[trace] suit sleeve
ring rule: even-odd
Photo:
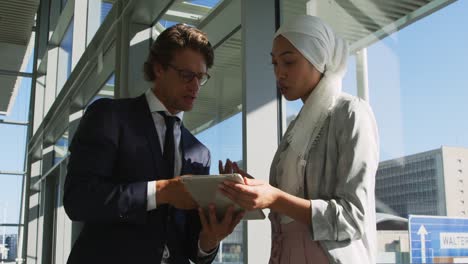
[[[373,114],[368,104],[355,98],[341,113],[337,120],[338,125],[336,131],[329,133],[335,133],[337,147],[336,182],[333,198],[329,200],[315,199],[311,201],[312,209],[312,227],[314,240],[327,240],[340,241],[361,239],[367,224],[368,214],[372,214],[374,210],[374,194],[375,174],[378,166],[379,156],[379,148],[377,128]]]
[[[76,133],[73,138],[70,148],[71,155],[69,159],[67,176],[65,181],[64,194],[64,207],[67,214],[73,221],[102,222],[131,222],[136,223],[145,221],[146,209],[147,182],[140,182],[123,184],[116,174],[115,165],[118,161],[119,135],[119,125],[115,108],[115,101],[107,99],[101,99],[89,106],[82,119]]]

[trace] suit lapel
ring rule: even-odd
[[[181,135],[182,155],[182,162],[181,175],[187,174],[191,173],[191,167],[189,166],[191,163],[191,159],[190,154],[188,150],[189,150],[193,143],[191,139],[191,136],[189,131],[182,124],[181,129]]]

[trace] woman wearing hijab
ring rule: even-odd
[[[226,182],[220,187],[221,191],[232,200],[247,210],[269,208],[272,227],[272,248],[269,264],[334,263],[375,263],[376,245],[375,203],[374,196],[375,174],[378,166],[379,154],[378,133],[374,116],[368,103],[358,98],[341,92],[341,82],[346,70],[346,60],[349,52],[346,43],[334,33],[330,27],[317,17],[307,16],[299,16],[283,26],[275,33],[271,55],[278,86],[286,100],[301,99],[304,104],[297,117],[289,126],[279,146],[271,165],[270,176],[270,184],[263,181],[252,179],[236,165],[227,160],[225,168],[220,160],[220,171],[229,172],[233,170],[244,175],[245,185]]]

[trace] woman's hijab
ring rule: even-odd
[[[319,71],[324,74],[322,78],[306,100],[302,108],[285,137],[289,144],[289,148],[283,153],[277,167],[276,179],[278,187],[294,195],[302,195],[296,193],[300,186],[304,186],[304,171],[307,160],[307,152],[320,136],[320,132],[327,118],[335,105],[335,101],[341,91],[342,79],[346,71],[348,52],[348,48],[346,42],[335,34],[333,30],[321,18],[310,16],[298,16],[281,26],[275,34],[275,38],[280,35],[284,37]]]

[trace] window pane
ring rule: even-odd
[[[1,262],[0,263],[6,263],[4,264],[10,263],[14,264],[17,257],[18,232],[18,227],[0,227],[0,258]]]
[[[115,74],[113,73],[107,80],[105,85],[101,87],[101,88],[98,93],[94,96],[88,104],[87,106],[91,105],[93,102],[99,99],[104,98],[114,98],[115,88]]]
[[[213,67],[209,72],[212,77],[205,86],[201,88],[199,96],[193,110],[187,113],[184,117],[184,124],[196,135],[198,139],[210,149],[211,155],[211,174],[219,174],[218,167],[218,160],[224,161],[228,158],[239,163],[242,167],[242,89],[241,56],[241,48],[240,50],[241,36],[240,31],[238,31],[215,50],[215,62]],[[221,246],[221,251],[216,258],[215,263],[243,263],[243,252],[244,248],[243,239],[243,226],[241,222],[235,229],[234,232],[223,241],[223,246]]]
[[[86,39],[87,45],[90,43],[97,31],[109,13],[113,6],[113,1],[105,0],[88,0],[88,18],[87,22],[88,24],[87,31],[87,35]]]
[[[61,10],[63,10],[65,8],[66,4],[68,1],[69,0],[61,0]]]
[[[22,182],[23,176],[16,175],[0,174],[0,223],[5,224],[18,224],[19,222],[20,207],[22,187]],[[0,236],[2,233],[2,228],[0,225]]]
[[[10,113],[7,115],[0,115],[0,120],[20,122],[28,122],[29,114],[29,105],[31,86],[31,78],[25,77],[17,77],[0,75],[0,80],[2,84],[7,85],[13,85],[16,83],[19,85],[17,93],[12,95],[13,100]]]
[[[178,23],[185,23],[185,24],[197,27],[223,0],[194,0],[190,1],[176,1],[155,24],[155,29],[157,33],[162,32],[166,28]]]
[[[58,57],[58,61],[57,84],[57,90],[56,95],[58,95],[69,76],[71,72],[72,59],[73,39],[73,19],[72,19],[60,44],[59,52]]]
[[[58,163],[65,158],[68,154],[69,139],[68,136],[68,128],[63,134],[56,142],[54,145],[54,155],[53,164],[57,164]]]
[[[355,92],[357,88],[357,52],[363,49],[367,51],[367,73],[370,101],[378,124],[380,136],[380,163],[376,177],[377,219],[384,219],[377,225],[379,244],[378,263],[410,263],[410,247],[407,226],[404,221],[411,214],[466,217],[468,213],[467,201],[465,164],[468,160],[468,123],[464,121],[468,112],[468,78],[466,73],[468,69],[468,36],[464,27],[468,22],[468,1],[456,1],[448,5],[443,1],[409,1],[405,8],[400,1],[326,1],[282,0],[281,5],[281,14],[285,21],[299,14],[315,14],[327,22],[349,42],[351,54],[348,64],[348,73],[344,80],[343,90],[349,93],[349,86]],[[287,115],[290,119],[300,108],[301,102],[287,103],[286,110]],[[388,214],[399,216],[391,227]],[[420,12],[426,12],[421,19],[414,17]]]
[[[18,172],[22,172],[24,169],[24,163],[26,142],[27,128],[26,126],[3,124],[0,123],[0,145],[2,150],[0,152],[0,171]]]

